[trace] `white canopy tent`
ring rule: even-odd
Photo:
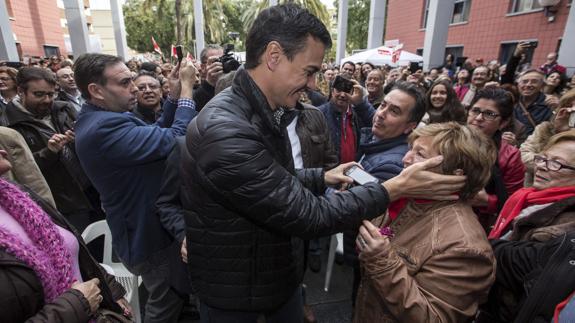
[[[340,64],[345,62],[350,61],[354,63],[363,63],[368,62],[372,64],[380,66],[386,64],[390,66],[409,65],[410,62],[423,62],[423,57],[406,51],[402,50],[398,61],[395,63],[392,62],[392,57],[391,53],[393,49],[385,46],[380,47],[364,51],[345,58],[341,60]]]

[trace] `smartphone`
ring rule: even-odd
[[[182,61],[183,57],[183,50],[182,45],[178,45],[177,47],[176,45],[176,52],[178,59],[178,63],[180,63]]]
[[[570,115],[568,125],[571,128],[575,128],[575,112],[571,112]]]
[[[333,88],[341,92],[352,93],[353,93],[354,87],[354,83],[350,80],[345,78],[340,75],[337,75],[333,83]]]
[[[422,69],[419,62],[411,62],[409,68],[409,69],[412,75],[413,74],[417,72],[417,70]]]
[[[344,173],[345,175],[350,177],[357,183],[361,185],[363,185],[372,182],[379,182],[379,180],[375,177],[370,174],[359,167],[355,165],[347,169]]]

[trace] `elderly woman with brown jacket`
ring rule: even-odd
[[[436,172],[446,174],[465,174],[467,178],[465,186],[459,193],[459,200],[449,201],[411,200],[399,200],[391,204],[387,214],[370,222],[364,221],[357,242],[362,270],[362,280],[356,302],[354,322],[468,322],[475,314],[480,303],[486,299],[489,289],[495,278],[495,260],[484,231],[467,201],[484,187],[490,176],[490,170],[496,158],[496,149],[487,137],[467,127],[453,122],[429,125],[415,130],[409,138],[411,149],[404,158],[405,168],[438,155],[443,155],[443,162]]]

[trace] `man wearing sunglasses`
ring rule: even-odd
[[[105,217],[99,206],[99,199],[91,183],[80,166],[74,146],[75,135],[74,128],[77,112],[69,102],[54,101],[58,94],[56,87],[57,80],[53,73],[45,69],[34,67],[25,67],[20,70],[17,76],[18,96],[7,106],[7,116],[10,127],[18,131],[25,139],[31,151],[51,190],[58,209],[80,232],[93,221]]]

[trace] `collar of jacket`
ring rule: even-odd
[[[30,112],[25,112],[28,111],[22,104],[20,100],[12,100],[8,105],[6,109],[6,116],[9,121],[9,125],[11,126],[21,122],[41,123],[39,118],[35,116]],[[58,119],[57,117],[65,106],[61,104],[56,104],[60,101],[54,101],[51,108],[51,115],[54,120]]]
[[[374,137],[371,128],[367,127],[361,129],[360,153],[364,154],[381,153],[397,146],[407,143],[407,139],[408,135],[402,134],[396,137],[382,140],[373,141]]]
[[[254,112],[258,114],[267,128],[271,129],[276,135],[281,135],[282,133],[281,127],[274,122],[274,114],[264,94],[248,73],[246,69],[242,66],[237,71],[232,83],[232,87],[235,91],[239,90],[245,96]],[[301,105],[298,101],[296,108],[302,110]],[[286,124],[283,121],[282,125]]]
[[[343,115],[331,100],[329,102],[328,100],[329,108],[332,114],[339,118]],[[353,106],[350,103],[347,110],[346,111],[347,114],[347,111],[351,111],[353,117],[353,108],[351,109],[349,108]]]

